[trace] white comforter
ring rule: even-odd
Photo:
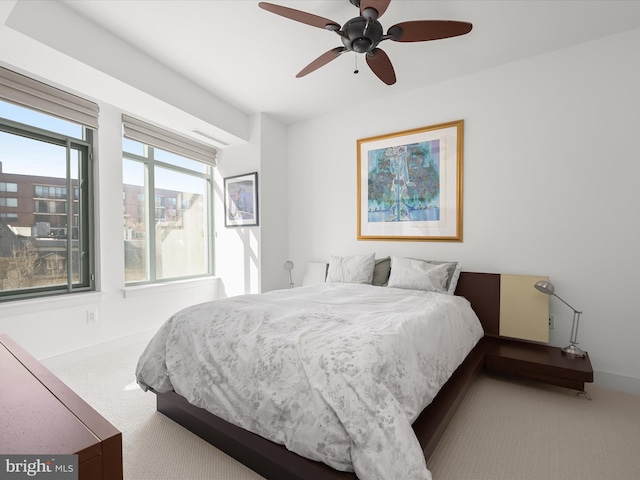
[[[429,480],[431,476],[411,424],[428,404],[484,333],[479,322],[466,299],[449,295],[366,285],[329,283],[315,286],[228,298],[189,307],[172,316],[160,329],[141,356],[136,373],[141,388],[163,392],[174,390],[190,402],[228,421],[280,444],[305,457],[323,462],[339,470],[354,471],[361,480]]]

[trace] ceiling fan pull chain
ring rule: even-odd
[[[358,54],[355,52],[354,51],[355,65],[355,69],[353,73],[356,74],[360,73],[359,72],[358,67],[358,61],[357,63],[358,58]]]

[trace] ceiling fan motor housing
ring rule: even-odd
[[[366,53],[376,48],[383,38],[383,26],[377,21],[370,22],[367,28],[367,20],[363,17],[356,17],[346,22],[342,29],[341,39],[346,49],[350,51],[354,51],[358,53]]]

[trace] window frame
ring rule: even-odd
[[[78,218],[80,225],[78,229],[78,256],[81,260],[78,268],[79,282],[73,282],[73,268],[67,259],[67,280],[66,284],[32,287],[6,291],[0,290],[0,303],[12,301],[78,293],[96,290],[95,273],[95,228],[94,219],[95,215],[94,198],[94,131],[82,124],[83,138],[78,138],[0,117],[0,131],[33,140],[60,146],[66,148],[66,203],[71,206],[66,213],[67,223],[72,228],[67,228],[67,258],[72,260],[74,226],[72,220],[74,213],[75,190],[79,189],[78,208]],[[79,171],[78,185],[74,185],[70,174],[71,150],[79,151],[78,165]],[[33,194],[34,208],[36,203],[35,190]]]
[[[146,280],[125,281],[125,287],[132,287],[146,285],[161,284],[192,279],[214,277],[214,240],[215,236],[213,232],[214,218],[214,203],[213,199],[215,188],[213,165],[181,154],[173,154],[197,162],[204,167],[204,172],[200,172],[155,158],[155,150],[167,151],[137,140],[131,140],[143,146],[143,155],[127,152],[123,146],[121,159],[141,163],[144,169],[145,220],[146,250],[145,264],[146,268]],[[161,168],[196,177],[208,182],[206,205],[207,207],[208,237],[206,273],[164,278],[157,278],[157,267],[156,258],[157,246],[155,230],[150,228],[157,221],[156,210],[158,208],[155,184],[155,168]]]

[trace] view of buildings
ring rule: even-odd
[[[69,251],[72,256],[71,266],[74,278],[77,274],[77,246],[79,231],[78,199],[79,191],[76,181],[72,181],[72,205],[69,205],[67,179],[55,177],[4,173],[0,161],[0,290],[63,284],[68,282],[67,271]],[[185,223],[199,226],[200,231],[205,223],[202,195],[169,190],[156,189],[155,202],[155,223],[157,248],[156,263],[161,266],[166,265],[164,271],[160,268],[161,275],[179,276],[181,268],[189,268],[183,261],[170,262],[171,250],[184,244],[189,229],[185,230]],[[145,280],[146,276],[146,245],[145,196],[143,186],[123,185],[124,237],[127,281]],[[192,263],[203,265],[206,254],[203,248],[195,248],[195,258]],[[195,239],[188,239],[192,245]]]

